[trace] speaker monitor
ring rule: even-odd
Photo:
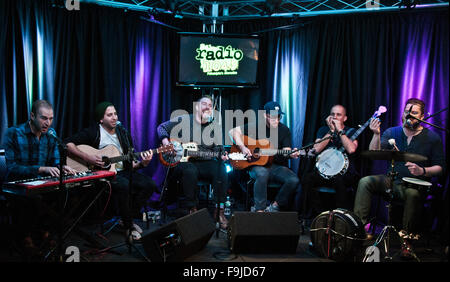
[[[145,251],[152,262],[178,261],[182,261],[186,258],[196,253],[206,246],[215,230],[215,225],[213,220],[206,208],[204,208],[196,212],[178,219],[150,233],[142,238],[143,246]]]
[[[295,253],[297,249],[300,233],[300,227],[298,221],[298,216],[296,212],[259,213],[249,212],[235,212],[231,218],[229,232],[230,248],[233,253],[246,253],[250,254],[267,253]]]

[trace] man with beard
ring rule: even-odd
[[[150,162],[153,156],[151,151],[141,153],[141,161],[133,161],[130,168],[130,162],[120,162],[116,164],[117,175],[111,182],[113,199],[117,201],[118,209],[125,232],[126,237],[131,236],[133,240],[139,240],[141,237],[142,230],[138,225],[133,223],[133,219],[142,216],[142,209],[152,194],[157,188],[155,183],[152,178],[136,171],[147,166]],[[134,148],[131,136],[129,132],[119,124],[117,112],[113,104],[109,102],[102,102],[97,105],[95,115],[96,123],[65,140],[70,153],[90,164],[100,167],[104,166],[101,155],[89,154],[78,149],[77,145],[88,145],[96,149],[100,149],[111,145],[117,148],[121,155],[127,155],[130,148]],[[132,200],[133,206],[130,206],[130,189],[132,189]],[[132,187],[130,187],[130,170],[132,170]]]
[[[199,149],[204,152],[223,152],[224,148],[221,144],[222,140],[217,140],[214,131],[210,131],[210,135],[206,136],[205,132],[216,122],[213,118],[213,101],[212,97],[205,95],[194,103],[194,110],[193,114],[186,114],[178,116],[159,125],[157,129],[158,137],[163,145],[168,145],[174,139],[187,143],[196,141]],[[228,225],[228,221],[224,214],[224,205],[226,198],[226,192],[228,185],[228,178],[224,164],[218,159],[204,158],[199,158],[190,158],[188,162],[182,162],[177,164],[173,172],[174,177],[181,180],[186,201],[185,203],[190,213],[197,211],[198,200],[196,194],[198,179],[206,179],[211,181],[216,203],[214,219],[219,211],[219,221],[221,229],[226,229]],[[225,154],[220,157],[222,161],[227,161],[227,155]],[[181,127],[181,131],[175,131]],[[208,142],[212,140],[216,140],[213,142]]]
[[[410,177],[430,181],[433,176],[437,176],[443,173],[445,165],[445,161],[442,142],[439,136],[435,133],[424,127],[415,119],[409,116],[423,119],[425,111],[425,103],[421,100],[414,98],[410,98],[406,103],[402,117],[403,125],[389,128],[381,135],[380,128],[380,121],[377,119],[373,119],[370,124],[370,128],[373,132],[373,137],[369,146],[369,150],[396,150],[418,154],[429,158],[425,161],[419,162],[403,162],[397,161],[394,165],[394,171],[397,173],[392,184],[388,175],[380,175],[366,176],[359,181],[357,192],[355,198],[354,213],[362,220],[363,224],[367,224],[370,212],[371,200],[373,194],[380,194],[383,196],[388,196],[386,192],[390,186],[393,198],[404,201],[404,208],[402,224],[403,229],[399,232],[402,237],[406,239],[417,238],[417,235],[420,230],[421,212],[423,208],[423,196],[422,191],[405,185],[402,181],[402,177]],[[407,258],[412,258],[412,251],[411,240],[405,240],[406,244],[402,245],[402,257]],[[391,140],[394,139],[395,143]]]

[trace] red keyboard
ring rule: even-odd
[[[28,195],[47,192],[58,190],[59,188],[60,181],[58,177],[53,177],[49,176],[40,178],[21,180],[4,183],[3,192],[24,195]],[[88,171],[66,176],[63,179],[63,184],[66,188],[79,187],[91,186],[95,180],[104,179],[108,179],[113,178],[116,174],[115,172],[102,170],[103,171]]]

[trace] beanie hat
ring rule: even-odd
[[[103,102],[102,102],[97,105],[95,111],[95,118],[98,123],[101,119],[103,119],[104,115],[104,114],[106,110],[109,106],[115,106],[110,102],[105,102],[107,101]]]

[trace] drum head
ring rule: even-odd
[[[419,185],[425,186],[429,187],[432,186],[432,183],[419,179],[407,177],[403,177],[402,180],[409,183]]]
[[[356,253],[362,251],[362,244],[365,238],[365,232],[364,227],[360,219],[353,213],[344,209],[337,209],[321,213],[314,219],[311,225],[311,241],[315,249],[321,256],[338,261],[344,261],[353,259],[355,257]]]

